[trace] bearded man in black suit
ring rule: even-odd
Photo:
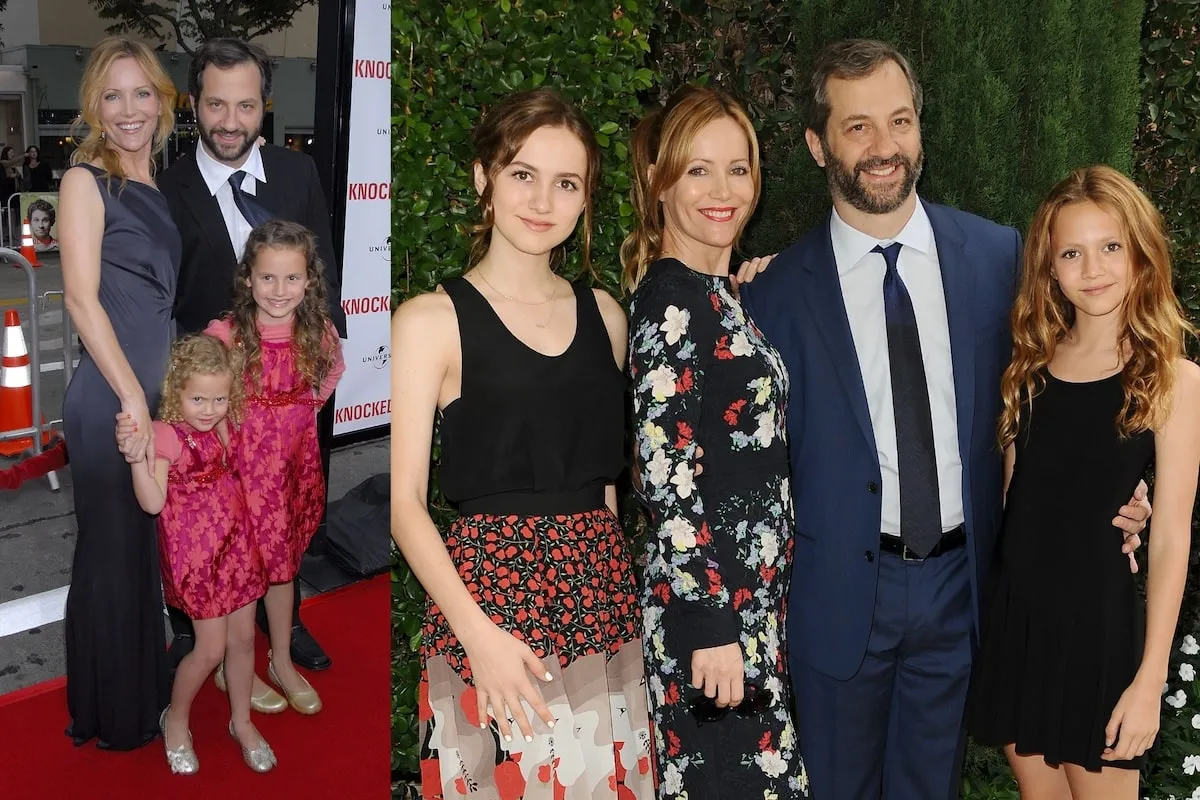
[[[158,182],[182,238],[183,253],[174,312],[180,333],[198,332],[231,308],[234,274],[251,229],[269,219],[284,219],[302,224],[314,232],[328,287],[329,312],[340,337],[346,339],[346,327],[328,209],[315,164],[309,156],[282,147],[260,144],[267,100],[271,95],[272,69],[269,57],[260,47],[232,39],[210,39],[195,53],[189,73],[189,89],[200,139],[195,152],[182,157],[163,173]],[[314,671],[328,668],[332,662],[308,631],[299,617],[300,592],[297,580],[292,613],[291,658],[295,664]],[[190,621],[179,609],[168,609],[175,636],[171,653],[176,663],[193,648],[195,635]],[[286,701],[255,676],[252,706],[262,713],[282,712]],[[266,612],[260,599],[257,616],[259,627],[267,632]]]

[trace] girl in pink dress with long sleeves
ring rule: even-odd
[[[212,336],[194,335],[178,339],[172,348],[163,389],[158,421],[153,422],[153,450],[129,456],[137,500],[145,512],[157,515],[158,545],[165,601],[185,611],[194,622],[197,644],[179,664],[173,684],[171,702],[159,718],[168,764],[174,774],[195,774],[199,766],[188,725],[192,702],[206,679],[224,659],[231,707],[230,734],[240,742],[246,764],[257,772],[268,772],[275,764],[275,755],[250,721],[250,702],[253,677],[254,607],[268,588],[267,571],[247,523],[243,491],[235,460],[239,433],[235,426],[243,407],[234,355]],[[132,417],[118,414],[118,441],[122,444],[137,429]]]
[[[301,225],[274,219],[255,228],[249,236],[237,274],[232,314],[212,322],[204,332],[219,339],[242,356],[246,409],[236,456],[247,504],[247,521],[268,573],[270,584],[265,597],[270,643],[268,676],[283,692],[291,706],[300,713],[315,714],[321,710],[321,699],[307,680],[298,674],[290,658],[293,586],[304,553],[318,527],[325,504],[325,486],[317,435],[317,413],[331,395],[345,369],[339,338],[327,312],[324,272],[317,254],[314,234]]]

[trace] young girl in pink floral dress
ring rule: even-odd
[[[318,693],[294,668],[290,655],[294,582],[304,553],[317,529],[325,504],[325,487],[317,434],[317,412],[330,397],[344,369],[339,338],[326,309],[326,288],[313,234],[302,225],[274,219],[255,228],[249,236],[235,280],[233,312],[209,325],[205,332],[237,351],[244,362],[243,381],[247,404],[236,457],[247,502],[248,522],[271,581],[265,597],[270,643],[268,675],[299,713],[316,714],[323,707]]]
[[[243,495],[235,464],[238,432],[234,425],[242,411],[241,394],[231,354],[214,338],[195,334],[174,342],[164,383],[158,421],[153,422],[153,450],[128,454],[137,501],[148,514],[157,514],[158,545],[165,602],[185,611],[195,624],[196,647],[178,664],[170,704],[159,717],[168,764],[174,774],[192,775],[200,768],[188,726],[192,702],[205,680],[224,659],[232,714],[228,732],[240,743],[246,764],[259,773],[274,767],[275,755],[250,721],[255,605],[268,589],[264,563],[246,525]],[[118,415],[118,442],[125,446],[137,425],[126,415]]]

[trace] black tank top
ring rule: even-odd
[[[604,485],[615,482],[623,467],[625,378],[614,361],[611,342],[591,288],[575,283],[577,329],[572,341],[560,356],[544,356],[525,345],[509,331],[481,293],[467,279],[453,278],[441,284],[453,302],[458,321],[462,355],[461,395],[443,410],[441,426],[441,489],[448,499],[458,504],[460,514],[570,514],[602,507]]]

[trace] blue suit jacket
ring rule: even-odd
[[[839,680],[853,677],[864,659],[872,621],[878,578],[882,479],[865,391],[843,299],[827,220],[779,255],[764,273],[742,289],[742,300],[757,325],[783,356],[791,381],[787,423],[796,519],[796,537],[787,629],[789,655]],[[976,619],[1002,516],[1002,463],[995,437],[1000,407],[1000,380],[1011,354],[1009,316],[1018,278],[1022,244],[1019,232],[961,211],[924,203],[933,229],[943,280],[950,333],[967,538]]]

